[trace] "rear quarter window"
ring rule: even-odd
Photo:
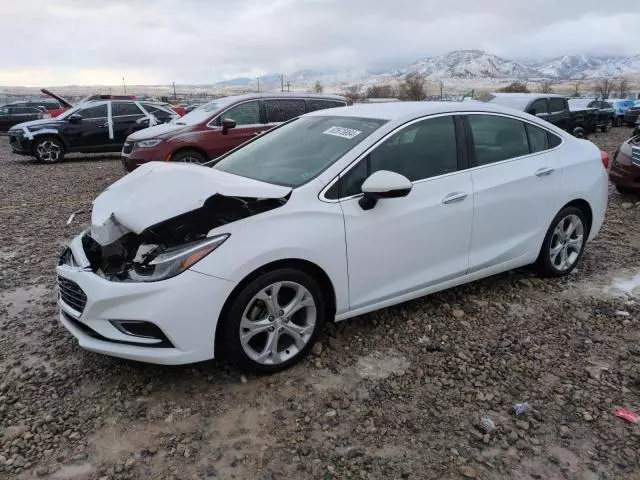
[[[324,109],[342,107],[346,106],[345,102],[330,100],[312,99],[308,99],[308,111],[311,112]]]

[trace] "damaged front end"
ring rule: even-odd
[[[280,198],[259,198],[226,196],[218,193],[208,197],[200,207],[154,224],[137,233],[130,230],[120,219],[116,211],[103,224],[94,226],[82,236],[82,248],[93,272],[109,281],[130,282],[151,282],[171,278],[189,268],[221,245],[229,238],[229,234],[208,236],[212,230],[227,224],[280,207],[287,202],[288,196]]]

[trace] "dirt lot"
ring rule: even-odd
[[[640,289],[631,292],[632,279],[640,280],[640,198],[624,199],[612,189],[606,224],[597,239],[588,246],[580,268],[566,280],[539,280],[525,270],[502,275],[332,326],[313,355],[292,370],[272,377],[246,378],[219,362],[172,368],[138,364],[83,352],[56,319],[54,266],[59,248],[73,237],[89,219],[90,200],[124,173],[116,157],[78,155],[59,165],[45,166],[9,153],[5,136],[0,138],[0,478],[101,479],[262,479],[305,478],[428,479],[640,479],[640,428],[611,415],[620,405],[640,413]],[[629,132],[625,128],[592,139],[611,154]],[[512,411],[513,403],[528,402],[533,409],[517,417]],[[489,433],[478,427],[483,417],[488,415],[497,427]],[[70,213],[83,210],[71,226],[65,226]]]

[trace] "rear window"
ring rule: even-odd
[[[304,114],[305,112],[305,100],[289,99],[275,99],[273,100],[264,100],[263,103],[264,104],[267,118],[267,123],[276,123],[285,122],[291,119]]]
[[[312,99],[308,99],[308,108],[309,112],[325,109],[331,108],[342,107],[346,106],[346,103],[344,102],[330,100]]]
[[[115,102],[113,106],[114,107],[113,112],[113,116],[117,116],[142,115],[142,112],[139,108],[135,103],[123,102]]]
[[[565,102],[565,100],[561,98],[550,98],[549,100],[550,104],[550,108],[551,112],[557,112],[562,111],[566,109]]]

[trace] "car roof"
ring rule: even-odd
[[[221,106],[229,105],[249,100],[279,98],[306,99],[311,99],[334,100],[346,102],[347,98],[339,95],[329,94],[304,93],[292,92],[282,92],[270,93],[267,92],[263,93],[255,93],[227,96],[214,99],[207,103],[217,103]]]
[[[337,116],[381,119],[393,121],[407,121],[414,118],[442,113],[465,112],[476,112],[499,113],[522,116],[522,112],[503,106],[482,102],[443,102],[423,101],[419,102],[397,102],[366,104],[320,110],[306,114],[306,116]]]

